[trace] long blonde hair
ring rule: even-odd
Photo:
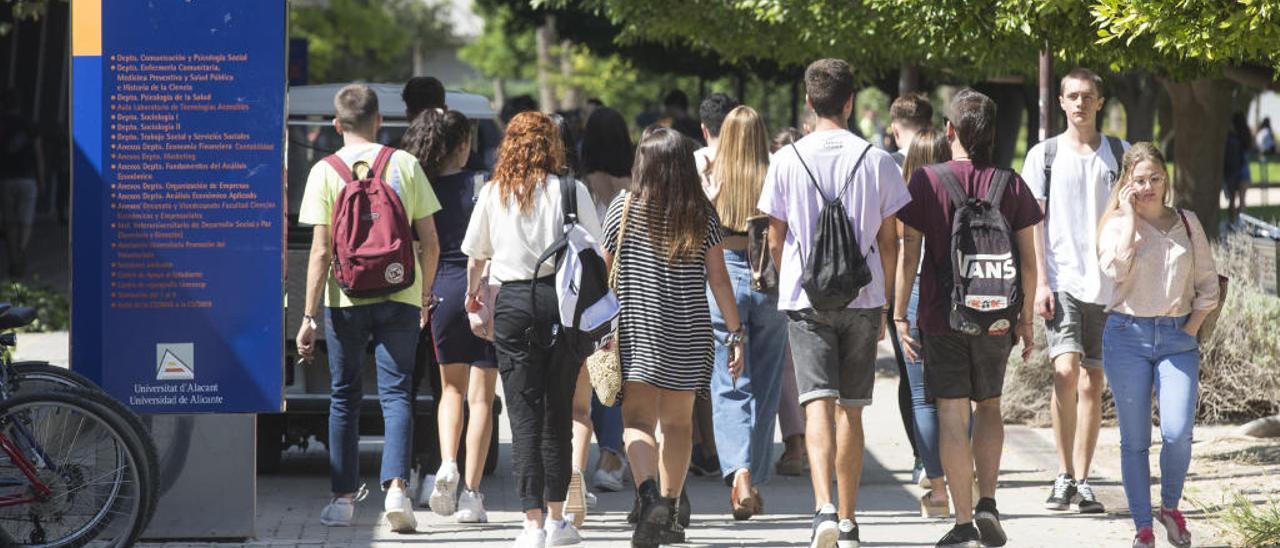
[[[732,231],[741,232],[746,230],[747,219],[757,214],[756,206],[760,196],[769,161],[769,137],[762,119],[755,110],[747,106],[738,106],[727,115],[721,128],[720,138],[710,177],[719,184],[721,190],[714,204],[722,225]]]
[[[1097,233],[1100,237],[1107,222],[1119,212],[1120,192],[1131,183],[1133,172],[1138,165],[1145,161],[1150,161],[1159,166],[1161,172],[1164,176],[1164,194],[1161,201],[1168,208],[1172,208],[1173,204],[1172,182],[1169,177],[1168,170],[1164,157],[1157,147],[1149,142],[1139,142],[1131,145],[1124,155],[1122,163],[1122,172],[1112,190],[1097,229]]]
[[[945,162],[951,159],[950,147],[945,134],[942,130],[931,128],[918,131],[907,150],[903,164],[903,180],[909,183],[912,175],[919,169],[928,165]]]

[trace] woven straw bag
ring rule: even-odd
[[[621,389],[622,378],[619,353],[618,333],[615,329],[613,342],[606,348],[599,349],[586,359],[586,365],[591,385],[601,403],[606,406],[613,406]],[[609,285],[615,292],[617,289],[617,281],[623,238],[626,227],[631,198],[628,194],[624,204],[609,276]]]

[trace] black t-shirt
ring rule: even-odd
[[[445,262],[465,263],[468,258],[460,249],[473,211],[480,186],[487,180],[488,174],[482,171],[464,170],[450,175],[430,177],[431,184],[442,209],[433,216],[440,247],[440,261]]]

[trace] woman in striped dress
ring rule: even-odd
[[[724,311],[730,349],[728,365],[735,376],[742,370],[742,331],[720,241],[721,232],[716,212],[703,193],[693,159],[693,143],[673,130],[662,128],[646,135],[637,150],[633,176],[635,192],[624,192],[613,200],[606,217],[604,242],[610,265],[618,261],[617,290],[621,307],[618,340],[623,377],[623,411],[626,451],[639,494],[640,511],[631,545],[643,548],[684,541],[684,532],[675,519],[675,503],[683,486],[691,451],[691,417],[695,395],[708,393],[714,352],[714,339],[706,289],[709,281],[716,302]],[[653,434],[660,424],[663,432],[661,447]],[[661,477],[661,491],[654,480]]]

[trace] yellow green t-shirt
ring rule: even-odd
[[[416,158],[403,150],[396,150],[391,156],[384,179],[398,195],[410,222],[428,217],[440,210],[441,206]],[[324,160],[314,165],[308,176],[299,212],[299,223],[305,225],[330,225],[333,205],[344,183],[336,171]],[[419,263],[412,286],[387,296],[370,298],[352,298],[343,293],[334,278],[330,267],[326,282],[325,305],[334,308],[346,307],[390,301],[421,306],[423,268]],[[344,147],[336,153],[349,167],[360,161],[372,164],[381,145],[372,143]]]

